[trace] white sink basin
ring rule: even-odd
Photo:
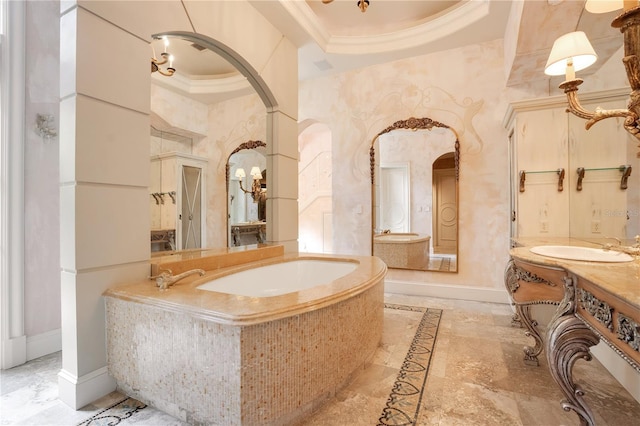
[[[550,245],[546,246],[537,246],[530,248],[530,251],[536,254],[561,259],[600,262],[628,262],[633,260],[633,257],[627,254],[611,250],[605,250],[596,248],[573,246],[559,246]]]

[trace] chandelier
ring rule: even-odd
[[[253,166],[250,173],[253,179],[252,186],[251,190],[247,190],[242,186],[242,181],[246,176],[245,170],[242,168],[238,168],[235,173],[235,175],[238,179],[239,184],[240,188],[243,192],[251,195],[255,204],[262,198],[264,193],[262,189],[261,181],[263,177],[259,167]]]
[[[169,44],[169,39],[165,35],[162,39],[164,43],[164,50],[161,54],[161,59],[157,59],[155,51],[152,46],[153,55],[151,59],[151,73],[158,72],[165,76],[171,76],[177,71],[173,67],[173,63],[174,57],[167,52]],[[159,67],[166,64],[168,63],[168,67],[164,70]]]
[[[640,140],[640,7],[637,1],[622,0],[604,1],[588,0],[585,6],[586,10],[593,13],[604,13],[625,7],[623,12],[613,20],[611,26],[619,29],[623,34],[624,52],[623,63],[625,67],[628,80],[632,89],[627,109],[618,109],[606,110],[598,107],[593,111],[589,111],[582,107],[577,96],[578,86],[583,83],[582,79],[575,77],[575,72],[586,68],[596,62],[597,56],[587,37],[584,32],[578,31],[566,34],[558,38],[554,43],[545,68],[545,75],[560,75],[565,74],[565,81],[560,84],[559,88],[564,90],[569,104],[568,111],[587,121],[585,126],[587,130],[600,120],[613,117],[624,117],[624,122],[623,126],[631,135]]]
[[[357,3],[357,5],[361,11],[362,13],[366,12],[368,5],[369,7],[370,1],[368,0],[358,0]],[[332,0],[322,0],[322,3],[327,4],[328,4],[334,1]]]

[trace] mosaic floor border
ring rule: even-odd
[[[401,305],[393,305],[385,304],[385,308],[424,312],[408,351],[381,416],[378,421],[378,426],[416,425],[418,418],[433,351],[442,314],[442,310]]]
[[[95,414],[77,425],[78,426],[111,426],[120,424],[124,420],[129,418],[143,409],[147,407],[147,405],[133,398],[126,397],[107,408]]]

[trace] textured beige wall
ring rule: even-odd
[[[508,257],[509,239],[509,215],[507,135],[501,123],[509,101],[503,71],[503,46],[501,40],[370,67],[324,78],[300,82],[300,121],[310,119],[324,123],[331,129],[333,137],[333,169],[334,253],[370,254],[371,205],[369,170],[369,146],[374,135],[397,120],[413,117],[428,117],[453,127],[460,134],[461,156],[459,226],[459,274],[402,271],[402,278],[409,281],[442,283],[481,287],[502,287],[502,269]]]

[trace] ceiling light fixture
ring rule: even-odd
[[[560,75],[565,74],[565,81],[560,84],[559,88],[564,90],[569,104],[568,111],[588,121],[585,126],[587,130],[597,122],[604,119],[614,117],[624,117],[624,128],[636,138],[640,140],[640,7],[637,1],[622,0],[616,1],[605,0],[605,1],[588,0],[585,9],[597,13],[609,12],[624,7],[624,11],[612,21],[611,27],[618,28],[623,33],[624,53],[623,61],[628,79],[632,90],[628,104],[628,109],[621,109],[605,110],[598,107],[593,111],[588,111],[581,106],[577,96],[578,86],[583,83],[582,79],[575,77],[575,72],[586,68],[595,62],[597,56],[586,35],[582,32],[578,31],[561,36],[554,43],[545,68],[545,75]]]
[[[153,55],[151,59],[151,73],[158,72],[165,76],[171,76],[177,71],[173,67],[173,63],[174,57],[167,52],[169,44],[169,39],[165,36],[162,39],[164,43],[164,51],[161,55],[162,61],[156,58],[155,50],[152,46]],[[167,63],[169,64],[166,71],[158,67]]]
[[[370,1],[368,0],[358,0],[357,3],[358,8],[362,11],[360,12],[366,12],[368,5],[369,7]],[[327,4],[328,4],[334,1],[332,0],[322,0],[322,3]]]

